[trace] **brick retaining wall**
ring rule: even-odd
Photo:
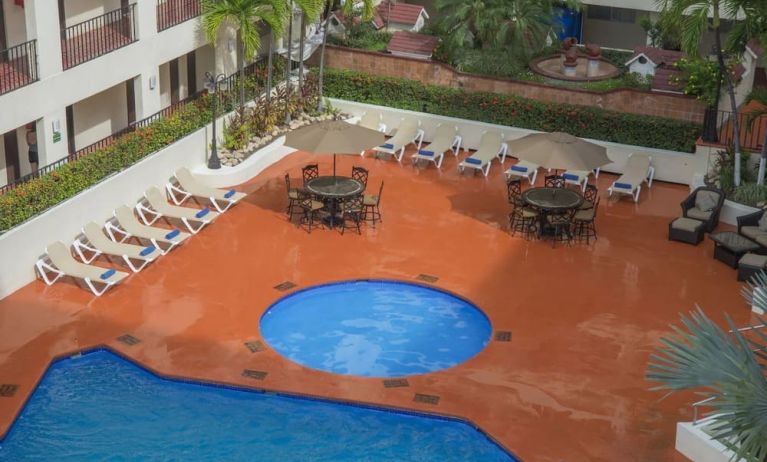
[[[529,82],[509,80],[459,72],[444,63],[394,56],[387,54],[327,45],[325,60],[327,67],[339,69],[347,69],[372,74],[416,80],[424,83],[464,89],[468,91],[485,91],[518,96],[547,102],[564,103],[604,108],[622,112],[656,116],[700,123],[703,121],[704,105],[697,100],[680,95],[667,94],[634,89],[620,89],[603,92],[561,88]],[[312,59],[312,64],[318,64],[318,53]]]

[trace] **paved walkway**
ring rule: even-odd
[[[353,163],[371,169],[369,188],[374,190],[385,179],[382,205],[385,222],[361,235],[319,229],[309,234],[286,221],[284,172],[299,178],[301,165],[319,159],[322,172],[330,172],[332,159],[295,153],[240,188],[251,195],[182,247],[99,299],[67,283],[48,287],[36,281],[0,302],[0,384],[19,384],[14,396],[0,398],[0,434],[5,433],[52,358],[104,344],[162,374],[455,415],[470,419],[524,460],[550,462],[683,461],[673,448],[676,421],[691,420],[691,392],[661,400],[643,378],[649,354],[679,313],[699,304],[718,322],[726,309],[740,325],[751,318],[732,269],[713,259],[709,240],[696,247],[667,240],[667,225],[687,193],[686,187],[656,182],[637,205],[627,199],[607,201],[606,188],[613,177],[604,173],[599,181],[602,200],[598,218],[599,238],[595,245],[551,248],[549,242],[530,242],[507,234],[505,186],[497,163],[488,178],[457,174],[453,157],[446,161],[442,172],[368,158],[339,157],[339,172],[349,172]],[[259,340],[259,316],[284,294],[273,287],[290,280],[300,288],[331,281],[365,278],[413,279],[423,273],[439,277],[435,285],[469,298],[489,314],[495,330],[512,331],[512,342],[493,341],[476,358],[448,370],[409,378],[409,388],[384,388],[381,380],[342,376],[306,369],[286,360],[268,348],[253,354],[244,343]],[[413,403],[415,392],[440,396],[438,405]],[[243,369],[268,372],[264,380],[243,377]],[[132,347],[115,340],[128,333],[141,341]]]

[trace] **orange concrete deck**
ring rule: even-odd
[[[309,234],[286,221],[284,171],[298,178],[302,164],[319,159],[322,172],[330,172],[331,158],[294,153],[240,188],[251,195],[185,244],[99,299],[70,284],[32,283],[0,302],[0,382],[20,385],[15,397],[0,397],[0,434],[4,434],[53,357],[104,344],[162,374],[454,415],[471,420],[525,461],[684,461],[674,450],[675,422],[691,419],[692,392],[661,399],[643,378],[649,354],[680,313],[698,304],[720,322],[726,309],[741,324],[751,318],[732,269],[712,258],[712,244],[708,239],[697,247],[667,240],[667,225],[687,193],[686,187],[657,182],[643,193],[638,206],[626,198],[607,201],[606,188],[615,177],[605,174],[599,179],[602,202],[598,216],[598,242],[553,249],[549,243],[510,236],[505,229],[508,206],[500,167],[495,162],[489,178],[457,174],[452,156],[441,169],[415,169],[406,163],[339,156],[339,172],[348,172],[354,163],[371,169],[370,191],[386,180],[382,203],[384,223],[359,235],[322,229]],[[495,330],[513,331],[511,343],[493,341],[473,360],[445,371],[409,378],[408,388],[385,389],[379,379],[339,376],[307,369],[284,359],[270,349],[252,354],[243,342],[259,339],[259,316],[283,294],[272,287],[289,280],[301,288],[325,282],[361,278],[386,278],[410,281],[423,272],[440,278],[434,285],[469,298],[488,314]],[[441,396],[438,405],[413,403],[415,392]],[[243,368],[269,373],[262,381],[242,377]],[[129,347],[114,340],[127,332],[142,341]]]

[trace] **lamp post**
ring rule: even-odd
[[[226,90],[227,82],[226,76],[223,73],[215,75],[210,72],[205,72],[205,87],[210,95],[212,95],[212,137],[211,152],[208,161],[208,168],[213,169],[220,169],[221,165],[217,153],[217,138],[216,133],[217,107],[218,97],[216,93],[218,89]]]

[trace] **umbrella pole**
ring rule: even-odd
[[[334,183],[336,179],[336,155],[334,152],[333,157],[333,173]]]

